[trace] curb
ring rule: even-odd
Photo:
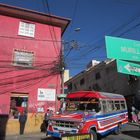
[[[140,123],[136,123],[128,122],[128,124],[140,127]]]

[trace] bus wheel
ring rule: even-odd
[[[121,127],[122,129],[121,124],[122,123],[119,123],[115,131],[113,132],[117,135],[121,133]]]
[[[91,138],[91,140],[97,140],[97,132],[96,134],[95,130],[90,130]]]

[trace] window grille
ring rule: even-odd
[[[33,65],[33,59],[34,53],[33,52],[29,52],[21,50],[14,50],[14,55],[13,53],[14,58],[13,59],[13,63],[15,66],[19,66],[32,67]]]

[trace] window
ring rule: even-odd
[[[115,110],[120,110],[120,105],[119,101],[115,101]]]
[[[86,111],[84,110],[93,111],[99,112],[101,108],[100,107],[100,103],[98,99],[94,98],[86,98],[82,97],[84,98],[71,98],[67,99],[67,102],[66,107],[67,111],[72,110],[79,110]]]
[[[113,105],[112,101],[107,101],[108,108],[107,106],[108,112],[114,111],[113,110]]]
[[[106,74],[109,74],[110,70],[109,68],[104,69],[106,70]]]
[[[85,83],[85,79],[83,77],[80,81],[80,85],[83,85]]]
[[[134,83],[138,81],[138,77],[133,75],[128,75],[128,83],[130,86],[133,82]]]
[[[12,56],[14,56],[13,60],[13,64],[17,66],[21,66],[32,67],[33,65],[33,56],[34,56],[33,52],[29,52],[20,50],[14,50],[14,55]]]
[[[93,90],[95,90],[100,91],[101,89],[101,88],[97,83],[93,85]]]
[[[75,90],[77,90],[77,85],[75,83],[74,86]]]
[[[24,22],[20,22],[19,24],[19,28],[18,35],[26,36],[30,37],[34,37],[35,29],[35,24]]]
[[[72,84],[71,82],[68,86],[68,89],[71,90],[72,90]]]
[[[101,78],[99,71],[98,74],[97,72],[95,76],[96,80],[97,80]]]
[[[104,99],[102,102],[102,110],[105,114],[107,112],[107,108],[106,101]]]
[[[125,102],[123,101],[121,101],[121,109],[126,109]]]

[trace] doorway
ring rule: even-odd
[[[12,119],[18,119],[21,112],[22,113],[24,111],[28,112],[28,94],[18,93],[12,93],[10,99],[10,107],[9,118]]]

